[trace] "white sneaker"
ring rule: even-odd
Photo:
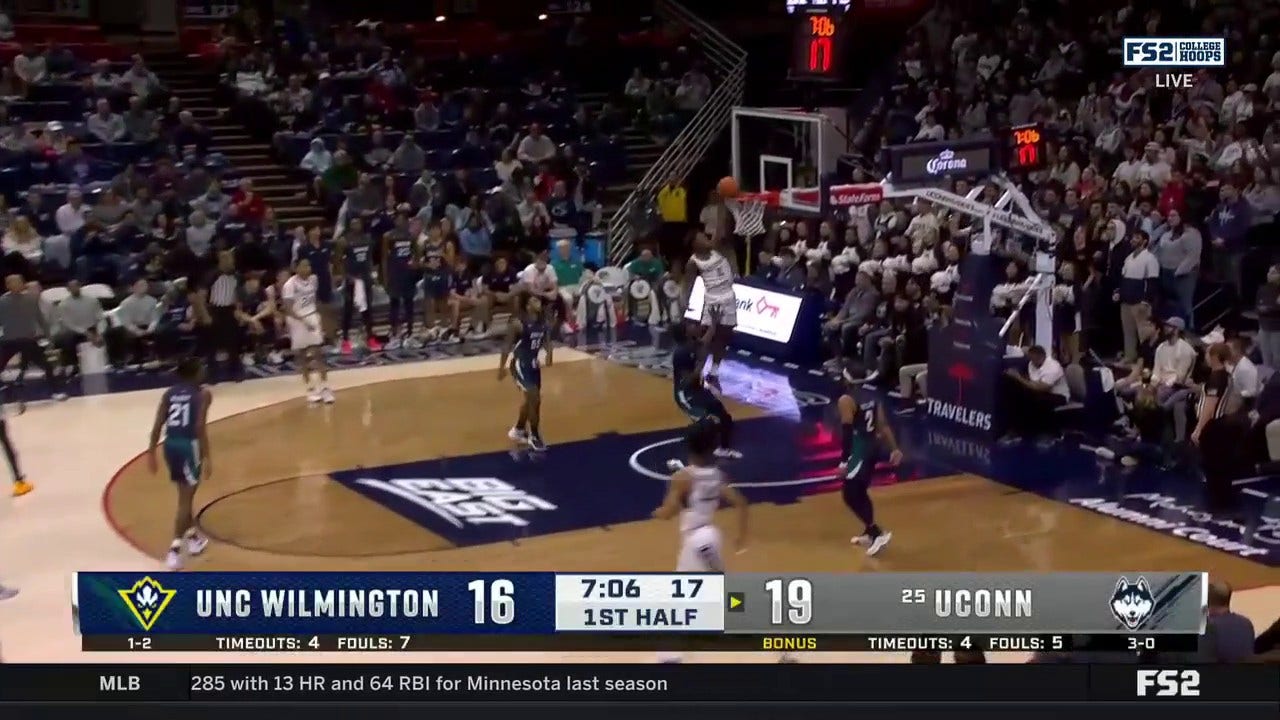
[[[284,363],[284,355],[279,351],[273,351],[268,354],[268,362],[272,365],[279,365]]]
[[[485,331],[477,329],[472,329],[466,333],[465,338],[468,340],[481,340],[486,338],[487,334]]]
[[[250,354],[244,354],[241,359],[243,366],[248,367],[253,367],[256,363],[255,358]]]
[[[527,442],[528,437],[526,431],[514,427],[508,430],[507,436],[511,441],[522,443]]]
[[[200,534],[187,538],[186,549],[188,554],[192,556],[197,556],[203,553],[209,543],[209,538]]]
[[[398,338],[394,337],[390,338],[384,347],[385,350],[392,351],[396,351],[402,348],[402,341]]]
[[[872,543],[872,539],[869,535],[864,533],[850,539],[851,544],[866,547]]]
[[[165,562],[166,566],[169,570],[174,571],[181,569],[182,563],[180,552],[176,549],[171,548],[166,556]]]
[[[60,402],[64,401],[68,399],[68,394],[61,392],[56,392],[52,394],[52,399],[56,401]]]
[[[320,391],[321,399],[324,404],[333,404],[337,401],[334,393],[330,388],[326,387]]]
[[[874,539],[866,549],[866,555],[873,556],[879,553],[890,541],[892,537],[892,533],[888,532],[883,532]]]
[[[322,400],[322,395],[319,389],[309,390],[307,396],[307,401],[311,404],[319,404]]]

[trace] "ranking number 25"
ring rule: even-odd
[[[812,621],[813,599],[813,591],[811,582],[804,578],[780,579],[776,578],[766,581],[764,587],[770,598],[771,625],[784,625],[784,614],[786,624],[797,625],[806,625]]]
[[[477,579],[467,584],[468,590],[472,593],[474,602],[474,624],[492,623],[499,625],[509,624],[514,620],[515,612],[514,589],[513,583],[506,579],[499,579],[489,582]]]

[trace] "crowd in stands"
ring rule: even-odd
[[[1057,235],[1052,344],[1035,346],[1035,302],[1021,303],[1033,281],[1031,240],[997,230],[989,258],[1002,281],[992,291],[991,315],[1013,319],[1005,341],[1026,359],[1002,380],[1010,443],[1025,435],[1051,443],[1066,428],[1051,410],[1084,398],[1083,368],[1106,368],[1116,379],[1118,422],[1109,447],[1124,463],[1195,464],[1209,481],[1209,508],[1231,512],[1235,495],[1229,482],[1273,461],[1266,450],[1265,425],[1280,417],[1280,382],[1273,370],[1280,357],[1280,256],[1275,245],[1280,229],[1280,46],[1262,30],[1280,19],[1280,8],[1258,0],[1234,3],[1130,3],[1077,12],[1067,3],[990,2],[982,22],[944,2],[914,30],[897,64],[894,85],[859,128],[853,143],[866,159],[886,145],[953,140],[990,134],[991,129],[1038,122],[1051,134],[1051,161],[1044,170],[1011,178]],[[755,266],[757,274],[789,288],[821,293],[832,305],[824,328],[836,367],[853,368],[863,381],[909,399],[926,396],[930,329],[949,323],[961,268],[983,230],[981,222],[923,201],[886,201],[818,217],[772,223]],[[1117,54],[1123,37],[1225,36],[1227,66],[1199,70],[1190,89],[1157,88],[1154,71],[1122,67]],[[1228,639],[1198,656],[1229,662],[1252,654],[1253,630],[1231,626]],[[865,162],[850,180],[869,183],[880,178],[874,162]],[[979,190],[979,200],[994,205],[1001,191],[993,184]],[[974,186],[954,178],[948,188],[963,196]],[[1223,615],[1231,593],[1218,587]]]

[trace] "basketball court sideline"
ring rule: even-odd
[[[678,540],[672,524],[647,519],[662,495],[666,458],[679,457],[682,423],[651,347],[621,343],[592,349],[601,357],[563,347],[544,375],[544,428],[552,449],[542,458],[511,454],[505,434],[517,401],[514,388],[496,380],[496,356],[482,356],[352,370],[332,375],[339,402],[331,407],[305,407],[297,377],[280,377],[215,387],[210,429],[216,473],[197,498],[201,524],[217,539],[192,570],[527,570],[670,571]],[[896,540],[882,556],[870,560],[847,544],[856,527],[831,487],[838,443],[820,421],[834,390],[824,379],[768,368],[741,357],[725,366],[724,381],[747,458],[730,470],[753,500],[753,539],[748,551],[731,559],[732,571],[833,572],[963,570],[1208,570],[1246,589],[1277,583],[1275,568],[1083,509],[1036,489],[954,470],[956,458],[975,460],[985,476],[1004,475],[990,448],[924,430],[900,429],[911,462],[877,480],[877,509]],[[83,655],[71,628],[68,582],[73,570],[157,571],[171,525],[172,489],[138,462],[160,392],[152,390],[35,406],[10,426],[36,493],[0,504],[0,573],[24,592],[0,607],[0,641],[8,661],[123,661],[125,656]],[[165,661],[475,661],[473,653],[272,656],[266,655],[164,654]],[[652,659],[637,653],[508,653],[496,661],[616,662]],[[1271,622],[1280,606],[1275,589],[1242,593],[1237,604],[1257,622]],[[481,523],[452,511],[439,492],[480,502],[501,497]],[[824,653],[813,660],[871,661],[902,658],[875,654]],[[725,661],[773,661],[767,653],[697,657]]]

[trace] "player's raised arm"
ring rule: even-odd
[[[749,527],[749,502],[743,494],[734,486],[726,482],[722,487],[721,493],[724,501],[735,510],[737,522],[737,532],[735,538],[735,548],[740,552],[744,551],[747,546]]]
[[[666,494],[661,505],[653,511],[652,516],[658,519],[670,519],[678,514],[684,503],[684,499],[688,494],[692,486],[692,478],[687,469],[681,468],[671,476]]]

